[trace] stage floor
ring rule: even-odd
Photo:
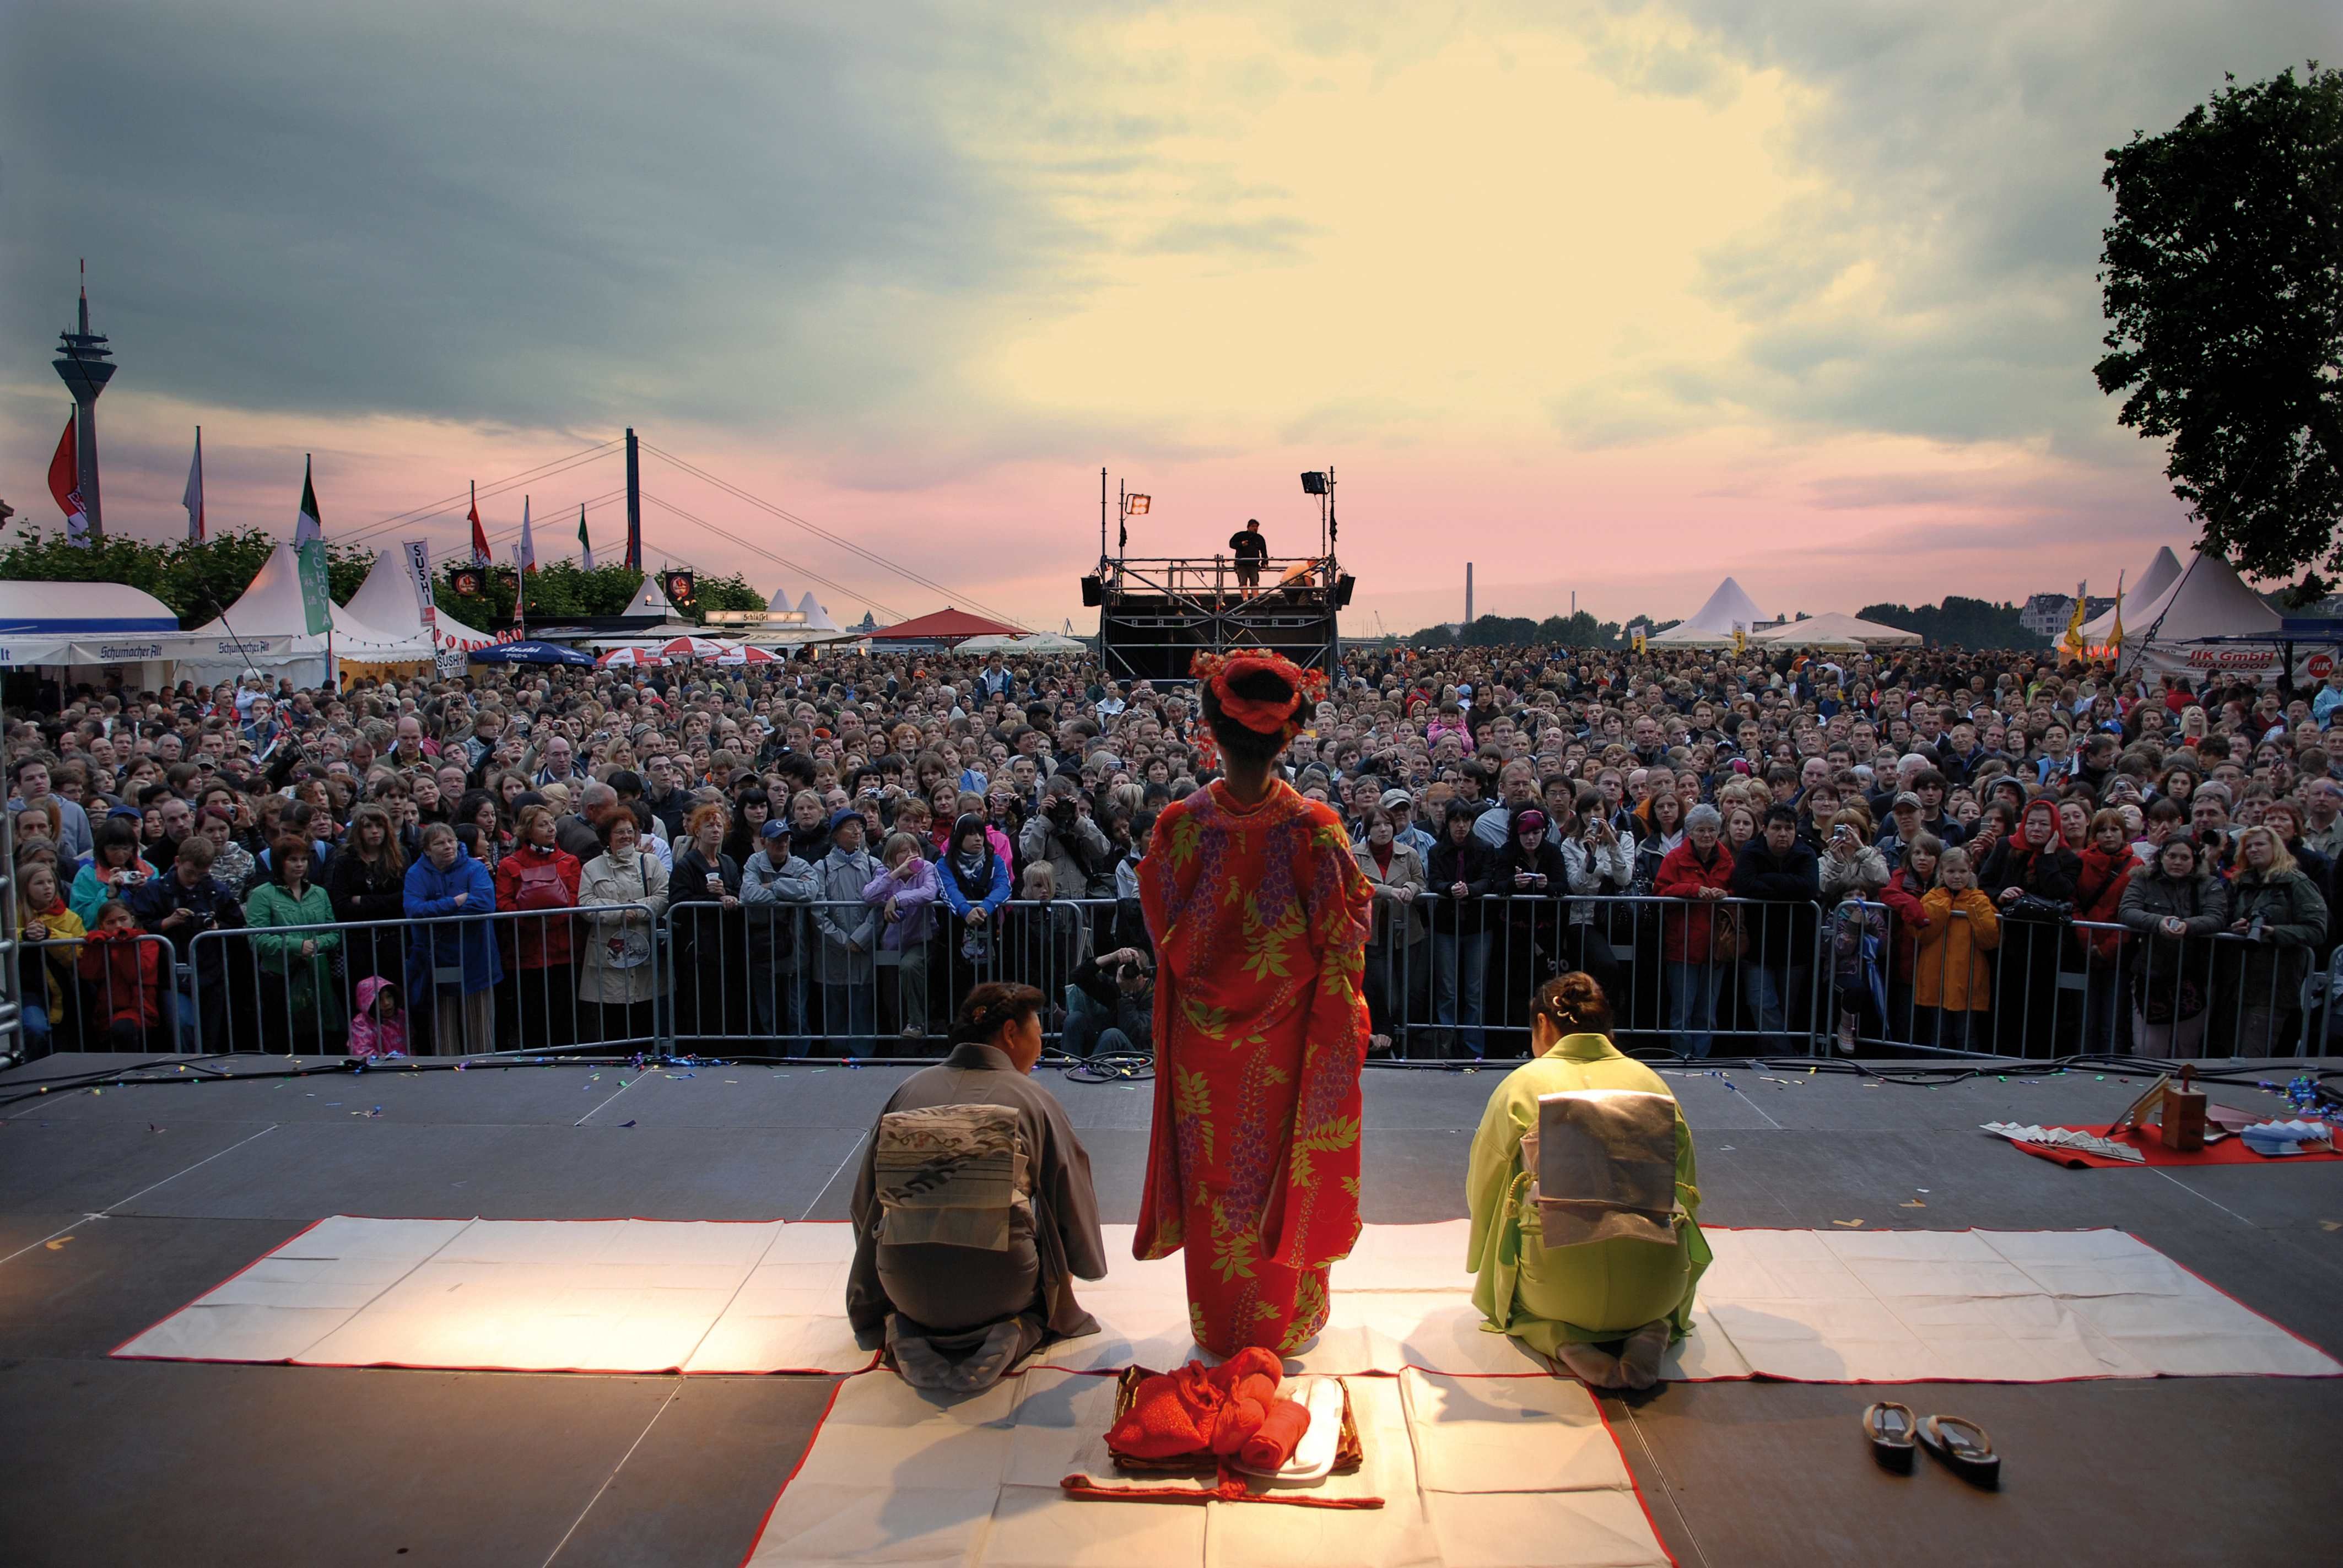
[[[857,1144],[901,1069],[697,1067],[692,1075],[568,1067],[85,1090],[0,1111],[0,1539],[10,1564],[710,1564],[739,1563],[830,1398],[832,1378],[454,1372],[126,1362],[107,1352],[327,1214],[510,1218],[843,1219]],[[2297,1562],[2318,1556],[2334,1452],[2343,1447],[2343,1382],[2170,1378],[2151,1382],[1847,1387],[1757,1382],[1675,1385],[1604,1404],[1667,1548],[1685,1565],[2058,1559],[2071,1563]],[[1672,1078],[1698,1140],[1704,1221],[1721,1226],[1906,1229],[2121,1227],[2329,1352],[2343,1350],[2343,1163],[2068,1171],[1975,1131],[1980,1121],[2106,1122],[2145,1085],[2088,1072],[1919,1089],[1742,1070]],[[1496,1074],[1373,1071],[1368,1077],[1363,1209],[1370,1222],[1415,1223],[1461,1217],[1464,1151]],[[1926,1462],[1911,1478],[1877,1472],[1855,1429],[1861,1407],[1880,1397],[1983,1422],[2005,1454],[2002,1492],[1981,1494]],[[1062,1083],[1045,1070],[1091,1150],[1108,1221],[1134,1218],[1151,1090]],[[0,1076],[0,1091],[137,1059],[62,1056]],[[2280,1102],[2254,1090],[2216,1087],[2216,1099],[2266,1111]]]

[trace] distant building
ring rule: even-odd
[[[2029,597],[2021,611],[2020,623],[2026,629],[2037,635],[2055,638],[2064,632],[2071,618],[2075,596],[2059,593],[2038,593]],[[2094,619],[2113,608],[2117,601],[2113,596],[2089,596],[2087,600],[2085,620]]]

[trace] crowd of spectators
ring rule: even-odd
[[[207,689],[74,691],[60,709],[9,715],[5,736],[27,1020],[44,1045],[305,1050],[548,1049],[583,1041],[780,1041],[787,1051],[930,1055],[956,999],[983,979],[1042,984],[1055,1032],[1075,1050],[1149,1049],[1152,973],[1135,884],[1159,809],[1212,778],[1194,702],[1179,684],[1111,680],[1092,659],[936,654],[828,654],[756,668],[507,669],[308,691],[256,678]],[[2003,1050],[2288,1051],[2299,1037],[2306,979],[2323,971],[2335,861],[2343,846],[2343,759],[2326,737],[2343,705],[2343,672],[2307,691],[2125,675],[2044,655],[1924,649],[1878,656],[1512,648],[1352,648],[1285,760],[1294,787],[1342,811],[1377,903],[1367,978],[1377,1047],[1413,1056],[1520,1054],[1535,983],[1564,968],[1594,972],[1618,1002],[1623,1032],[1701,1056],[1719,1035],[1801,1051],[1814,1040]]]

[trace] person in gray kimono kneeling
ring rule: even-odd
[[[908,1077],[884,1107],[870,1137],[850,1202],[857,1245],[846,1292],[848,1317],[865,1343],[883,1342],[886,1361],[914,1388],[970,1394],[991,1386],[1022,1357],[1046,1342],[1096,1332],[1098,1322],[1074,1300],[1072,1279],[1103,1279],[1106,1264],[1089,1158],[1056,1097],[1028,1077],[1041,1054],[1041,991],[1024,985],[985,983],[970,990],[954,1019],[947,1060]]]

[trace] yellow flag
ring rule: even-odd
[[[1633,635],[1633,651],[1639,656],[1646,652],[1646,636],[1644,630],[1638,629]]]
[[[1733,633],[1733,651],[1737,656],[1741,655],[1745,649],[1747,638],[1745,630],[1736,626]]]
[[[2085,657],[2086,650],[2082,629],[2087,612],[2087,581],[2078,584],[2072,614],[2060,645],[2077,658]]]

